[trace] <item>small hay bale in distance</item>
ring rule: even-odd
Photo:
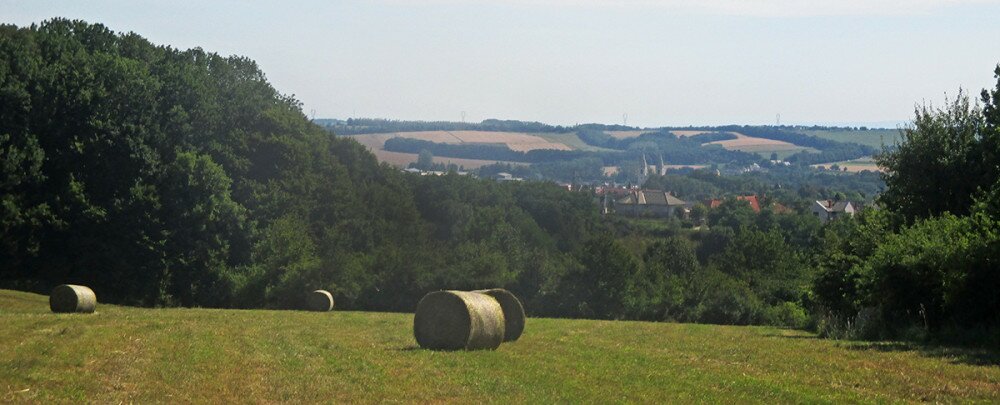
[[[524,331],[526,317],[523,305],[519,299],[512,293],[506,289],[496,288],[497,289],[478,290],[473,292],[485,294],[490,296],[497,300],[501,307],[505,318],[505,329],[504,342],[517,341]]]
[[[93,313],[96,308],[97,302],[95,293],[89,288],[85,286],[66,284],[55,287],[51,292],[49,301],[51,311],[57,313]]]
[[[414,335],[421,348],[436,350],[476,350],[485,349],[494,350],[503,342],[505,323],[503,311],[497,300],[488,295],[474,292],[456,291],[437,291],[425,295],[418,304],[414,319]]]
[[[311,311],[324,312],[331,311],[334,307],[334,300],[332,294],[325,290],[315,290],[307,295],[306,303],[307,305],[307,309]]]

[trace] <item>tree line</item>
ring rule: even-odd
[[[562,133],[571,132],[573,128],[561,126],[554,126],[538,122],[534,122],[514,120],[487,119],[477,123],[473,123],[442,121],[414,121],[368,118],[350,118],[344,121],[330,120],[317,120],[318,123],[330,131],[340,135],[349,135],[398,132],[429,131],[458,131],[469,130],[503,132],[552,133]]]

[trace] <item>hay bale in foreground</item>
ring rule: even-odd
[[[322,312],[331,311],[334,307],[334,300],[332,294],[325,290],[316,290],[308,294],[306,301],[307,307],[308,310]]]
[[[63,284],[54,288],[50,294],[50,308],[52,312],[61,313],[93,313],[96,308],[97,302],[95,293],[88,287],[77,285]]]
[[[462,350],[495,349],[503,342],[505,323],[503,311],[497,300],[487,294],[459,291],[437,291],[425,295],[418,304],[414,319],[414,335],[420,347],[436,350]]]
[[[505,318],[505,329],[504,342],[515,341],[520,337],[524,330],[526,317],[523,305],[519,299],[512,293],[506,289],[496,288],[497,289],[478,290],[473,292],[485,294],[490,296],[497,300],[501,307]]]

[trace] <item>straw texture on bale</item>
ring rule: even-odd
[[[490,296],[497,300],[501,307],[505,318],[505,329],[504,342],[515,341],[522,335],[525,325],[526,315],[521,301],[512,293],[505,289],[496,289],[478,290],[473,292],[485,294]]]
[[[325,312],[330,311],[334,308],[334,300],[332,294],[325,290],[316,290],[308,294],[307,299],[307,308],[311,311]]]
[[[503,311],[497,300],[488,295],[473,292],[457,291],[437,291],[425,295],[418,304],[414,320],[414,336],[421,347],[434,350],[464,350],[495,349],[503,342],[505,322]]]
[[[95,293],[88,287],[77,285],[64,284],[56,287],[51,292],[49,301],[51,311],[58,313],[93,313],[96,308],[97,302]]]

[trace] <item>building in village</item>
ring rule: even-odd
[[[811,207],[811,212],[824,223],[844,215],[853,216],[856,211],[854,204],[849,201],[817,200]]]
[[[756,213],[760,213],[761,209],[760,203],[757,195],[739,195],[734,198],[740,201],[747,201],[749,204],[751,209]],[[714,209],[720,206],[724,200],[722,199],[711,199],[703,202],[705,206],[711,209]]]
[[[643,190],[637,189],[631,191],[624,197],[616,201],[616,209],[618,213],[626,215],[664,217],[674,215],[676,210],[686,210],[690,204],[674,196],[669,192],[658,190]]]

